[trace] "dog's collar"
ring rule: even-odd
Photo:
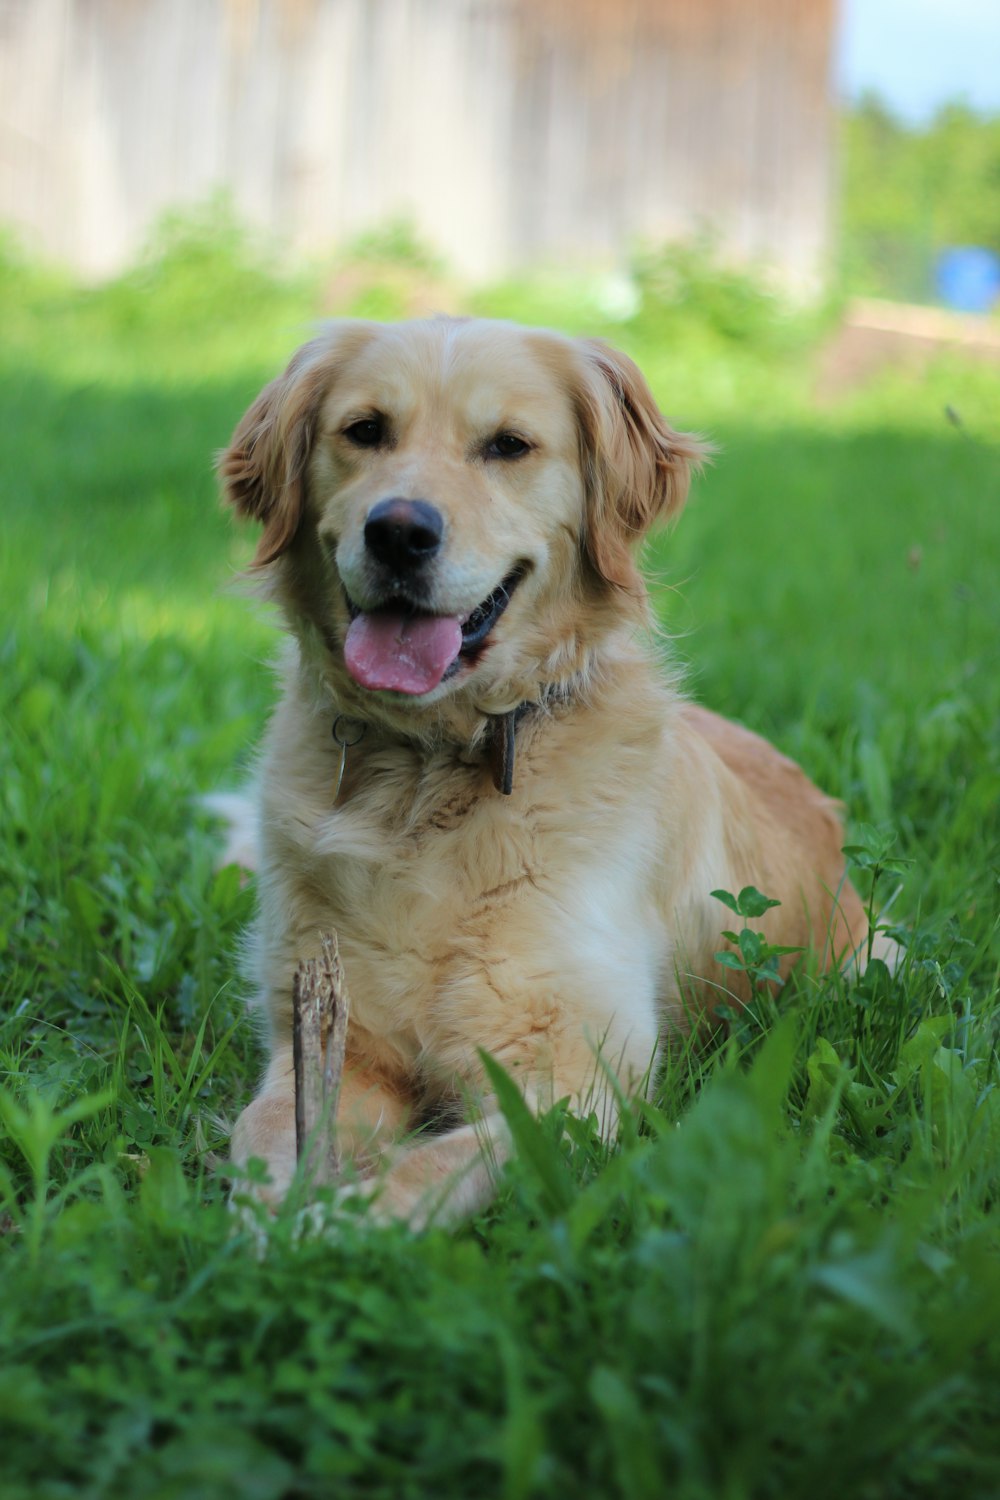
[[[495,789],[505,796],[512,794],[516,741],[516,731],[519,724],[537,705],[530,701],[525,701],[509,712],[491,716],[487,733],[487,756]]]
[[[489,716],[485,741],[487,759],[496,790],[506,797],[512,793],[516,744],[516,731],[519,724],[537,705],[528,699],[509,712]],[[333,803],[337,802],[345,770],[347,751],[360,743],[367,729],[366,722],[338,712],[332,724],[332,736],[340,751],[338,770],[333,789]]]

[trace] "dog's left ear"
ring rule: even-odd
[[[265,387],[238,424],[228,448],[219,456],[218,469],[225,500],[242,516],[259,520],[264,526],[253,561],[255,569],[274,561],[292,542],[303,514],[305,473],[322,399],[331,381],[328,338],[320,338],[298,350],[284,373]]]
[[[586,374],[578,406],[587,492],[586,553],[597,574],[609,585],[635,595],[644,593],[634,554],[636,546],[657,520],[676,517],[685,502],[692,472],[710,455],[711,447],[696,435],[673,431],[662,416],[643,375],[631,359],[598,340],[582,340]]]

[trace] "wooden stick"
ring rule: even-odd
[[[296,1149],[300,1162],[308,1151],[307,1167],[312,1183],[319,1185],[333,1181],[341,1166],[335,1144],[335,1125],[341,1078],[344,1062],[349,1011],[349,998],[335,933],[320,934],[321,957],[301,963],[293,978],[293,1054],[295,1078]]]

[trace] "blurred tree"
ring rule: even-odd
[[[925,128],[908,127],[897,120],[875,94],[867,94],[843,118],[843,188],[841,208],[841,237],[844,274],[849,289],[867,294],[931,301],[936,255],[951,245],[978,245],[1000,252],[1000,117],[983,118],[962,104],[944,106]]]

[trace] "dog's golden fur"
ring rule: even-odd
[[[503,1157],[507,1132],[484,1081],[480,1048],[516,1075],[533,1105],[564,1097],[597,1108],[608,1132],[616,1122],[611,1070],[627,1092],[647,1087],[664,1034],[732,989],[734,974],[715,962],[730,915],[710,892],[753,884],[781,901],[760,922],[771,942],[810,948],[825,964],[841,963],[865,941],[865,912],[844,874],[837,807],[764,740],[689,703],[652,663],[641,635],[647,608],[634,550],[653,522],[678,513],[703,445],[669,428],[633,362],[601,344],[498,323],[442,319],[394,326],[346,322],[308,344],[247,412],[220,464],[226,496],[239,512],[263,523],[256,562],[291,631],[280,700],[265,739],[260,786],[259,914],[251,943],[251,968],[271,1054],[264,1081],[234,1130],[233,1159],[264,1158],[275,1198],[287,1189],[295,1164],[290,998],[294,968],[317,951],[320,931],[336,928],[353,1001],[338,1125],[341,1148],[373,1186],[382,1209],[416,1222],[473,1211],[491,1192],[489,1157]],[[445,522],[427,609],[463,617],[517,569],[522,578],[484,648],[424,694],[373,691],[354,681],[343,660],[350,598],[377,612],[365,549],[365,518],[386,496],[431,502]],[[493,718],[527,702],[536,707],[518,723],[513,795],[495,789],[483,747]],[[415,1121],[473,1100],[479,1120],[404,1142]],[[332,802],[339,753],[330,732],[337,713],[366,726]],[[354,424],[376,420],[379,442],[359,448]],[[500,454],[496,434],[514,434],[523,451]]]

